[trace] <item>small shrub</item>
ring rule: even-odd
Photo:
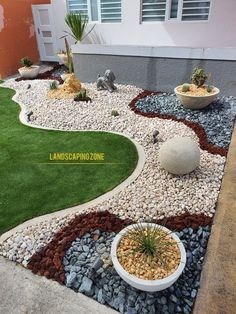
[[[182,86],[182,92],[188,92],[190,89],[190,85],[186,83],[185,82]]]
[[[34,64],[33,63],[30,58],[26,57],[23,57],[20,61],[20,63],[26,67],[30,67]]]
[[[58,85],[57,81],[54,80],[54,81],[50,83],[50,90],[54,90],[58,89]]]
[[[120,113],[116,110],[118,109],[113,108],[111,111],[111,116],[118,116],[119,114]]]
[[[200,68],[195,68],[193,71],[191,78],[193,85],[194,83],[197,87],[201,87],[204,84],[208,77],[204,70]]]

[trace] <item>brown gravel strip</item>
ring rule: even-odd
[[[31,79],[27,79],[22,77],[16,78],[15,81],[19,81],[28,80],[35,80],[42,79],[55,80],[59,81],[60,85],[61,83],[62,85],[63,81],[60,77],[56,77],[51,74],[56,70],[60,69],[61,67],[61,65],[59,64],[54,65],[53,63],[53,69],[49,70],[39,74],[36,78]]]
[[[65,277],[63,263],[63,258],[74,240],[78,237],[82,237],[86,233],[98,229],[109,232],[118,232],[133,222],[129,219],[123,220],[112,214],[107,211],[102,212],[92,212],[88,214],[83,214],[75,217],[66,227],[61,230],[53,237],[52,241],[39,251],[34,254],[29,262],[28,267],[30,269],[36,274],[45,276],[48,278],[52,278],[62,284],[65,284]],[[157,221],[156,222],[164,225],[172,230],[177,231],[181,230],[187,227],[197,228],[199,226],[205,226],[211,224],[211,218],[207,217],[203,214],[199,215],[189,215],[187,213],[178,217],[174,217]]]
[[[211,144],[208,142],[207,135],[203,127],[196,123],[183,119],[179,119],[172,115],[167,114],[151,113],[153,112],[147,113],[143,112],[139,109],[136,106],[136,102],[141,99],[151,95],[154,94],[161,94],[161,92],[154,92],[145,90],[132,100],[130,104],[129,105],[132,111],[133,111],[137,114],[150,118],[158,117],[158,118],[171,120],[179,122],[181,122],[192,129],[196,133],[199,138],[199,141],[201,149],[206,150],[212,154],[216,155],[227,156],[227,154],[228,150]]]

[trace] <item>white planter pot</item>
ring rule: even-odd
[[[220,91],[218,88],[214,87],[215,91],[216,91],[214,94],[210,94],[205,96],[194,96],[186,95],[183,93],[178,92],[178,90],[177,89],[181,86],[177,86],[174,90],[174,91],[176,95],[183,105],[185,107],[191,109],[201,109],[207,106],[215,100],[220,92]]]
[[[59,63],[62,64],[63,64],[67,66],[68,62],[68,59],[67,54],[59,53],[58,55],[57,53],[58,60],[59,58]]]
[[[117,249],[121,240],[127,232],[133,229],[138,224],[133,224],[120,231],[113,240],[111,248],[111,258],[115,269],[122,279],[132,286],[140,290],[145,291],[151,292],[160,291],[165,289],[171,286],[179,277],[183,271],[186,264],[186,252],[184,247],[178,236],[175,235],[175,233],[171,233],[170,235],[176,242],[179,248],[181,257],[179,265],[175,272],[169,276],[163,279],[153,280],[147,280],[141,279],[128,273],[121,265],[117,257]],[[168,233],[172,232],[165,227],[150,223],[141,223],[144,227],[151,226],[160,228]]]
[[[19,74],[20,72],[21,77],[29,79],[32,79],[37,77],[39,73],[40,67],[41,66],[33,65],[30,67],[22,67],[18,69]]]

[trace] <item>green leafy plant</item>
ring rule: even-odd
[[[207,80],[208,76],[203,69],[199,68],[195,68],[193,71],[191,78],[193,84],[195,84],[198,88],[204,85],[205,81]]]
[[[54,81],[50,83],[50,90],[54,90],[58,89],[58,85],[57,81],[54,80]]]
[[[20,61],[21,64],[26,67],[31,67],[33,64],[32,60],[28,57],[23,57]]]
[[[182,92],[188,92],[190,89],[190,85],[188,83],[184,83],[182,86]]]
[[[118,116],[119,114],[120,113],[116,110],[118,109],[112,108],[111,113],[112,116]]]
[[[88,16],[84,15],[80,13],[77,14],[73,13],[68,13],[66,16],[65,21],[69,28],[70,28],[71,32],[63,31],[73,37],[76,41],[76,43],[81,41],[85,38],[91,33],[95,26],[95,24],[84,36],[85,29],[88,23]]]
[[[139,252],[145,255],[148,259],[151,264],[153,258],[157,258],[161,265],[165,265],[165,255],[172,247],[176,245],[174,241],[169,238],[169,236],[172,232],[167,233],[157,226],[148,225],[144,227],[142,224],[137,224],[133,230],[129,234],[130,239],[138,245],[133,250],[134,254],[135,253]]]

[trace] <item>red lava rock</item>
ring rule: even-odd
[[[48,278],[52,278],[61,284],[65,284],[65,277],[63,264],[62,260],[67,250],[71,245],[71,244],[78,236],[82,237],[85,233],[93,231],[97,229],[108,232],[118,232],[128,225],[133,223],[130,219],[122,220],[115,215],[106,211],[102,212],[93,212],[76,216],[70,223],[56,234],[54,236],[51,242],[33,255],[27,267],[32,270],[33,273],[44,275]],[[176,217],[154,221],[157,223],[165,226],[171,230],[178,231],[188,227],[196,228],[201,225],[202,226],[210,225],[212,220],[211,218],[204,215],[191,215],[187,213]],[[98,239],[99,237],[96,233],[93,238]],[[66,241],[62,240],[66,237]]]
[[[157,92],[149,91],[145,90],[132,100],[129,105],[131,109],[132,110],[137,114],[150,118],[158,117],[158,118],[171,120],[179,122],[181,122],[191,128],[196,134],[199,138],[199,142],[200,146],[203,150],[206,150],[212,154],[217,154],[223,156],[227,156],[227,154],[228,150],[214,145],[208,142],[207,135],[203,127],[200,125],[194,122],[189,121],[184,119],[179,119],[172,115],[155,113],[150,112],[148,113],[143,112],[136,107],[136,102],[141,99],[152,94],[161,94],[161,92]]]
[[[200,226],[204,226],[211,225],[213,219],[203,214],[198,214],[200,215],[195,214],[191,215],[187,213],[186,213],[179,216],[167,218],[160,220],[154,221],[157,223],[165,226],[169,229],[173,231],[179,231],[185,228],[189,228],[190,227],[194,229],[198,228]]]
[[[54,256],[53,260],[53,264],[54,264],[56,269],[60,269],[61,265],[61,258],[58,256]]]
[[[52,76],[52,73],[56,70],[60,69],[62,65],[58,64],[53,63],[53,65],[52,63],[53,69],[45,72],[44,73],[40,73],[37,77],[32,79],[20,77],[15,79],[15,81],[29,80],[42,79],[48,79],[55,80],[59,81],[60,85],[61,83],[62,85],[63,81],[60,77],[56,77]]]

